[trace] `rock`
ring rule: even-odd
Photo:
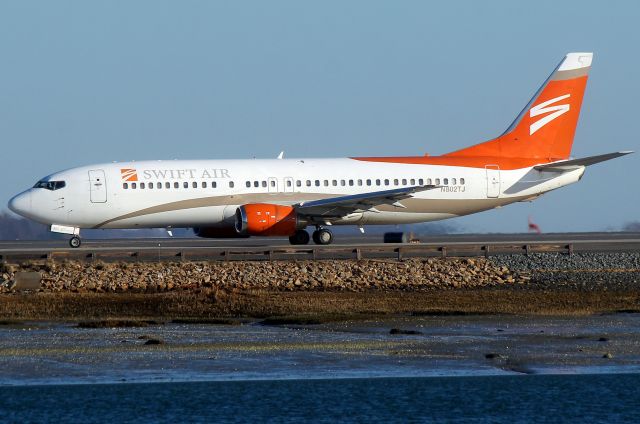
[[[613,357],[613,355],[612,354],[607,352],[608,353],[605,353],[602,357],[602,358],[607,359],[612,359]]]
[[[423,334],[419,331],[415,330],[407,330],[395,328],[394,328],[390,330],[389,334],[394,335],[418,335]]]
[[[504,359],[504,356],[501,355],[497,353],[487,353],[486,355],[485,353],[485,358],[488,359]]]
[[[597,340],[600,342],[605,342],[609,341],[609,339],[605,337],[601,337]]]
[[[143,344],[146,345],[159,345],[164,344],[164,341],[160,339],[149,339]]]

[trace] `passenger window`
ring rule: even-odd
[[[172,188],[171,187],[171,184],[168,182],[165,183],[165,188],[168,189]]]
[[[418,180],[418,184],[420,185],[424,185],[424,181],[422,178]]]
[[[311,185],[311,181],[310,180],[306,180],[306,186],[310,187]]]
[[[427,178],[426,183],[428,185],[432,185],[432,181],[431,178]]]
[[[366,181],[366,185],[369,186],[371,186],[372,182],[371,179],[367,179]]]
[[[415,184],[415,179],[411,179],[410,181],[410,185],[414,186]]]
[[[207,188],[207,182],[204,182],[203,180],[202,184],[202,188]]]
[[[247,188],[250,188],[251,187],[251,183],[250,181],[246,181],[245,185],[246,185]]]
[[[320,180],[315,180],[315,186],[318,187],[320,186]]]
[[[332,184],[333,186],[337,186],[338,185],[337,180],[332,180]]]
[[[448,185],[449,181],[448,178],[444,178],[443,181],[444,185]]]
[[[456,185],[456,178],[452,178],[451,183],[452,181],[452,185]]]
[[[183,188],[188,189],[188,182],[183,182]]]
[[[267,187],[267,182],[266,181],[262,181],[262,187]]]
[[[346,185],[346,181],[344,180],[340,180],[340,184],[341,186],[345,186]]]
[[[379,186],[381,185],[381,181],[380,179],[376,179],[376,185]]]
[[[354,184],[354,180],[350,179],[349,182],[349,186],[353,186]]]
[[[157,182],[156,184],[156,188],[158,189],[162,189],[163,186],[161,182]]]
[[[402,179],[402,185],[407,185],[407,179]]]
[[[132,183],[131,185],[132,189],[136,189],[137,188],[137,184],[136,183]]]
[[[211,187],[213,188],[217,188],[217,183],[216,181],[212,181],[211,183]]]
[[[329,181],[328,180],[324,180],[324,185],[325,187],[329,185]]]
[[[178,182],[174,182],[174,188],[177,189],[179,188],[179,184]]]
[[[362,186],[363,185],[363,181],[362,179],[358,179],[357,182],[358,186]]]
[[[128,189],[128,183],[123,183],[123,189]]]
[[[229,186],[230,188],[234,188],[234,183],[233,181],[229,181]]]
[[[145,183],[143,182],[141,183],[140,184],[140,189],[145,189]]]
[[[465,184],[465,180],[464,178],[460,178],[460,184],[463,185]]]
[[[271,187],[275,187],[276,186],[276,182],[275,180],[271,180],[270,183]]]
[[[291,187],[292,185],[292,181],[290,180],[286,180],[286,185],[287,187]]]
[[[155,183],[152,182],[148,183],[148,187],[149,189],[153,189],[154,188],[154,184]]]
[[[399,181],[398,179],[394,179],[394,185],[397,186],[399,185]]]
[[[192,185],[193,188],[197,188],[198,186],[197,182],[193,182]]]
[[[435,180],[435,185],[440,185],[440,180],[441,179],[437,178]]]
[[[389,179],[385,179],[384,182],[384,183],[387,187],[389,184]]]
[[[299,187],[301,187],[302,183],[301,180],[297,180],[296,182],[296,186]]]
[[[257,186],[258,188],[260,184],[259,181],[254,181],[253,184],[253,186],[257,188]]]

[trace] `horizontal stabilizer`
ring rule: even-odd
[[[632,153],[632,151],[620,151],[622,152],[617,152],[594,156],[589,157],[556,162],[536,166],[533,168],[539,171],[556,172],[565,172],[577,169],[581,167],[588,166]]]

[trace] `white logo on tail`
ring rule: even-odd
[[[568,104],[549,106],[554,103],[570,97],[570,94],[566,94],[546,101],[535,106],[530,109],[530,117],[533,117],[547,113],[553,112],[530,125],[530,135],[532,135],[546,124],[570,110],[570,105]]]

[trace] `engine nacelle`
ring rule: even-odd
[[[307,225],[300,220],[292,206],[256,203],[240,206],[236,210],[235,228],[238,234],[260,236],[290,236],[294,234],[296,230],[303,228]]]

